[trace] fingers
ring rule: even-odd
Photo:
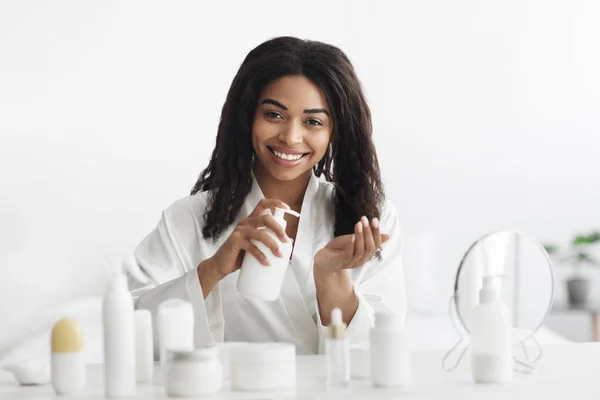
[[[352,268],[360,266],[360,261],[364,257],[365,247],[365,239],[364,224],[360,220],[355,226],[355,237],[356,237],[354,245],[354,253],[351,262],[349,263],[349,267]]]
[[[361,259],[361,265],[367,262],[374,254],[377,248],[375,245],[375,241],[371,227],[369,222],[367,218],[363,216],[361,220],[363,223],[364,229],[365,235],[364,233],[365,239],[365,250],[363,259]]]
[[[354,250],[355,234],[349,234],[340,236],[333,239],[327,246],[328,247],[334,250],[349,250],[352,255]]]
[[[248,239],[262,242],[266,246],[270,249],[273,254],[278,257],[283,257],[283,255],[279,248],[279,244],[264,230],[250,229],[248,232]]]
[[[379,248],[379,247],[382,243],[382,239],[380,231],[380,226],[379,221],[377,218],[373,218],[371,222],[371,226],[372,236],[373,236],[375,249]]]
[[[262,265],[266,266],[270,266],[270,264],[267,258],[262,251],[251,242],[248,240],[244,240],[242,244],[241,243],[241,248],[247,252],[248,253],[252,254]]]
[[[269,266],[270,264],[264,252],[256,246],[253,242],[259,242],[263,244],[277,257],[284,257],[277,242],[268,234],[266,230],[259,230],[250,226],[238,226],[231,237],[234,250],[243,250],[250,253],[265,266]]]
[[[266,227],[273,231],[278,237],[282,242],[289,242],[291,239],[287,235],[284,229],[276,221],[271,215],[261,215],[256,217],[246,218],[245,224],[249,225],[255,228]]]
[[[249,217],[255,217],[261,215],[268,209],[272,211],[275,207],[279,208],[290,209],[288,205],[280,200],[276,199],[261,199]]]
[[[370,224],[368,220],[364,215],[359,222],[355,226],[355,231],[356,239],[354,249],[354,255],[352,261],[348,267],[351,268],[361,267],[374,256],[377,250],[381,245],[389,240],[389,235],[380,233],[380,221],[375,217]]]

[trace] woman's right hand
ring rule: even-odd
[[[275,233],[281,241],[285,242],[290,240],[285,231],[276,221],[272,215],[266,214],[266,210],[271,210],[276,207],[280,208],[291,209],[288,205],[281,201],[276,199],[262,199],[248,217],[240,220],[228,239],[224,242],[214,256],[207,260],[211,266],[222,277],[232,273],[240,268],[245,253],[248,252],[255,256],[263,265],[268,266],[267,256],[254,245],[250,240],[261,241],[277,257],[283,256],[279,249],[277,242],[270,237],[266,230],[257,228],[266,227]]]

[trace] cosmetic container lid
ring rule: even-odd
[[[83,335],[81,329],[75,320],[71,319],[60,319],[53,327],[51,334],[51,350],[56,353],[71,352],[83,351]]]
[[[218,358],[219,352],[219,348],[215,345],[211,345],[191,350],[181,349],[168,349],[168,358],[175,362],[190,362],[203,361],[214,360]]]
[[[236,346],[231,349],[231,361],[239,363],[263,363],[287,361],[295,361],[295,357],[296,353],[294,344],[289,343],[247,343],[242,345]]]

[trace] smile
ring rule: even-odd
[[[273,155],[282,160],[289,161],[297,161],[303,158],[309,154],[311,153],[295,154],[288,154],[277,151],[267,146],[267,147]]]

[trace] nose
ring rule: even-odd
[[[279,133],[278,138],[280,141],[290,147],[298,144],[302,143],[303,139],[303,134],[302,127],[294,123],[290,123]]]

